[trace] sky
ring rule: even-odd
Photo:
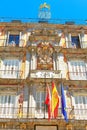
[[[38,18],[39,6],[45,2],[50,5],[51,11],[51,19],[65,19],[65,20],[69,19],[74,20],[72,19],[82,20],[86,20],[87,18],[87,0],[1,0],[0,3],[0,16],[1,18],[6,17],[10,17],[10,18],[12,17],[16,19],[17,18],[31,18],[35,19]]]

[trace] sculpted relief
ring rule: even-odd
[[[52,70],[53,66],[53,50],[52,45],[48,42],[43,42],[39,44],[37,50],[37,56],[38,54],[37,63],[37,69],[43,69]]]

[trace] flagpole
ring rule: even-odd
[[[61,84],[62,82],[62,73],[61,75]]]
[[[45,102],[45,98],[46,88],[46,71],[44,74],[44,100]],[[44,120],[45,118],[46,105],[44,103]]]
[[[61,90],[62,78],[62,73],[61,75],[61,79],[60,90],[60,98],[62,94],[61,95]]]

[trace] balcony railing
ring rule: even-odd
[[[11,41],[9,44],[8,39],[0,39],[0,46],[5,47],[5,46],[8,47],[6,46],[11,47],[25,47],[26,45],[25,40],[23,39],[19,40],[19,43],[15,43],[15,41]]]
[[[87,48],[87,41],[82,41],[78,43],[78,45],[75,44],[77,43],[72,43],[72,41],[66,41],[67,47],[68,48]]]
[[[11,43],[7,42],[10,40],[8,39],[0,39],[0,46],[4,46],[2,47],[6,46],[17,47],[25,47],[26,45],[25,40],[24,39],[20,39],[18,44],[15,43],[15,41],[9,42]],[[73,41],[66,41],[67,46],[66,44],[67,48],[87,48],[87,41],[78,42],[80,43],[76,46],[77,45],[71,42]]]
[[[23,107],[22,111],[21,112],[20,114],[19,112],[19,108],[13,107],[0,107],[0,118],[6,118],[4,119],[9,118],[14,118],[12,119],[21,118],[27,118],[32,119],[30,118],[36,119],[40,119],[41,117],[41,119],[45,118],[46,119],[48,118],[48,114],[47,111],[43,111],[45,110],[40,108],[36,109],[35,107],[31,107],[27,108],[28,107]],[[87,109],[74,109],[68,108],[66,109],[67,113],[68,119],[73,120],[87,120]],[[55,119],[64,119],[64,118],[61,112],[61,108],[59,108],[58,111],[58,117]]]
[[[22,77],[23,72],[18,70],[0,70],[0,78],[4,78],[17,79],[21,79]]]
[[[87,72],[69,72],[69,76],[71,80],[87,80]]]

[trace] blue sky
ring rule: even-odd
[[[39,5],[45,2],[49,4],[50,4],[51,9],[52,19],[79,19],[83,20],[87,19],[87,0],[24,0],[26,1],[22,0],[1,0],[0,3],[0,17],[12,17],[17,18],[15,17],[20,18],[37,18],[38,16]]]

